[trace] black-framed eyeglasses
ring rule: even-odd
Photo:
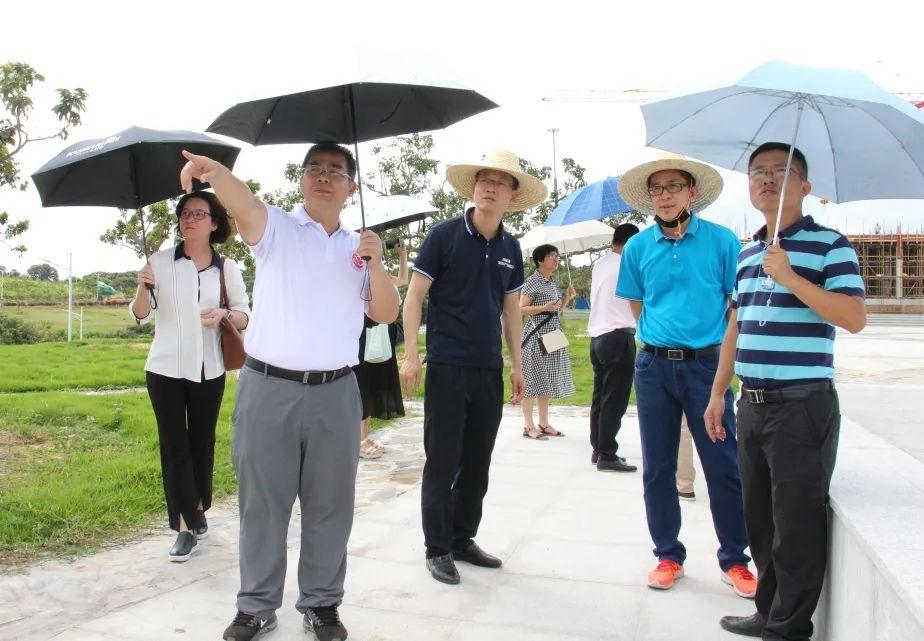
[[[336,181],[353,180],[346,171],[339,169],[330,167],[326,168],[316,165],[312,165],[305,168],[304,174],[316,178],[325,175],[332,181]]]
[[[202,209],[183,209],[179,214],[179,218],[183,220],[190,220],[198,221],[210,216],[210,212]]]
[[[686,183],[680,182],[671,182],[664,186],[658,185],[648,187],[647,191],[650,196],[655,197],[659,196],[666,191],[667,193],[674,194],[681,192],[684,188],[690,186]]]

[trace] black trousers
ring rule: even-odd
[[[146,371],[147,387],[155,415],[158,429],[163,481],[170,527],[179,531],[179,515],[191,530],[198,524],[197,506],[201,500],[204,511],[211,507],[216,425],[224,392],[225,374],[210,380],[198,382],[164,376]]]
[[[429,363],[427,367],[424,403],[424,443],[426,458],[422,481],[422,520],[428,559],[465,548],[476,535],[482,514],[482,503],[488,488],[490,461],[503,411],[503,389],[502,370]]]
[[[594,375],[594,383],[590,416],[590,441],[594,450],[600,457],[610,460],[615,459],[618,448],[616,437],[621,427],[621,421],[628,406],[633,380],[636,349],[634,335],[618,329],[591,339],[590,358]]]
[[[757,609],[767,620],[762,639],[768,640],[808,640],[813,630],[811,619],[817,605],[825,576],[828,539],[828,492],[835,463],[840,424],[838,396],[832,385],[830,390],[810,393],[806,399],[778,403],[752,404],[743,398],[738,401],[738,450],[745,519],[751,552],[758,571],[759,582],[755,601]]]

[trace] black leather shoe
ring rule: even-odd
[[[598,454],[596,450],[595,449],[592,453],[591,460],[592,465],[596,465],[598,461]]]
[[[197,551],[197,543],[195,535],[187,531],[185,532],[180,532],[174,544],[170,549],[168,557],[171,562],[184,562],[189,559],[191,555]]]
[[[460,576],[456,568],[452,555],[447,554],[426,559],[426,564],[431,576],[436,580],[448,584],[454,585],[460,583]]]
[[[480,567],[493,568],[498,568],[502,566],[501,559],[484,552],[473,540],[466,548],[460,551],[453,552],[453,558],[457,561],[463,561]]]
[[[625,459],[618,456],[614,459],[607,459],[599,458],[597,462],[597,471],[633,472],[637,470],[636,466],[627,463]]]
[[[303,620],[303,626],[305,631],[313,633],[319,641],[345,641],[347,637],[347,630],[340,620],[336,605],[307,608]]]
[[[197,514],[199,518],[199,523],[195,530],[197,539],[203,539],[207,538],[208,534],[208,526],[204,511],[198,509]]]
[[[720,619],[720,626],[727,631],[740,635],[760,638],[766,623],[766,619],[759,613],[755,613],[747,617],[739,616],[725,616]]]

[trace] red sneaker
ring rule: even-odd
[[[672,560],[661,560],[658,564],[655,569],[650,572],[648,576],[648,586],[655,589],[665,590],[671,588],[677,579],[681,578],[684,574],[682,565]]]
[[[733,587],[735,593],[740,597],[753,599],[755,596],[758,582],[756,577],[751,573],[746,565],[731,567],[728,571],[721,573],[721,578],[724,583]]]

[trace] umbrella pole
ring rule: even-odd
[[[141,244],[145,259],[146,265],[149,261],[149,253],[146,240],[146,234],[144,210],[143,207],[136,209],[136,212],[139,218],[141,230]],[[151,284],[146,284],[146,289],[148,290],[151,301],[151,309],[157,309],[157,300],[154,291],[154,286]]]
[[[791,167],[792,160],[802,115],[804,108],[804,103],[800,100],[793,134],[788,154],[784,177],[783,179],[773,239],[771,244],[779,244],[779,236],[782,213],[788,178]]]
[[[365,222],[364,207],[360,163],[360,159],[358,147],[358,134],[356,124],[355,103],[352,84],[349,88],[349,99],[352,131],[354,139],[354,151],[357,173],[357,186],[359,194],[362,229],[365,229]]]
[[[566,268],[568,276],[569,286],[572,286],[572,280],[570,268],[570,258],[566,248],[566,241],[562,241],[562,246],[565,253]]]

